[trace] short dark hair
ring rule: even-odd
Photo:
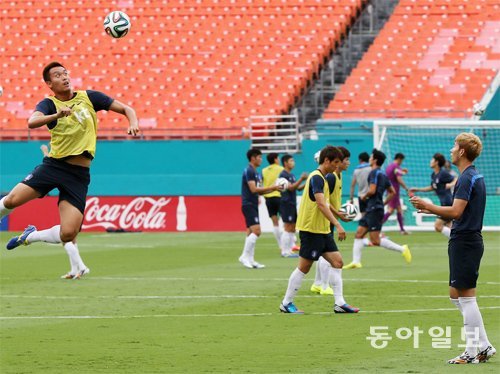
[[[446,160],[443,154],[439,153],[435,153],[433,156],[433,158],[437,161],[438,165],[440,168],[444,166],[446,162]]]
[[[43,78],[45,82],[49,82],[51,80],[50,77],[50,70],[55,67],[62,67],[65,69],[66,69],[62,64],[56,61],[53,61],[44,67],[43,72]]]
[[[367,152],[363,152],[359,154],[358,159],[363,162],[368,162],[369,160],[369,154]]]
[[[319,164],[323,164],[326,158],[327,159],[332,162],[335,158],[336,159],[342,160],[343,155],[341,151],[336,147],[335,147],[328,145],[321,150],[319,158]]]
[[[405,157],[403,153],[396,153],[394,159],[395,160],[399,159],[403,160]]]
[[[254,157],[261,155],[262,153],[259,149],[253,148],[252,148],[248,150],[246,156],[247,154],[247,158],[249,162],[253,156]]]
[[[273,152],[270,153],[266,156],[268,157],[266,157],[269,164],[273,164],[275,161],[277,157],[278,159],[279,155],[280,154]]]
[[[381,151],[374,148],[372,152],[373,159],[376,160],[376,164],[379,166],[382,166],[386,159],[386,155]]]
[[[283,167],[285,163],[289,161],[289,160],[293,158],[293,156],[289,154],[286,154],[282,156],[281,160]]]
[[[345,158],[349,158],[351,155],[348,149],[342,146],[338,146],[337,148],[342,152],[343,156],[341,160],[343,161]]]

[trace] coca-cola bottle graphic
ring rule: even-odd
[[[184,196],[179,196],[178,203],[176,211],[176,215],[177,225],[176,230],[179,231],[186,231],[187,229],[187,211]]]

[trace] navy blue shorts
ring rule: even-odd
[[[360,213],[364,213],[366,211],[367,205],[367,201],[365,200],[361,200],[361,198],[358,199],[359,209]]]
[[[375,231],[381,231],[382,227],[382,222],[384,215],[384,210],[382,209],[377,209],[366,213],[360,220],[358,225],[364,227],[368,228],[369,233],[370,232]]]
[[[246,226],[247,227],[248,227],[261,224],[260,223],[259,218],[258,206],[250,205],[243,205],[242,208],[242,212],[245,218]]]
[[[83,214],[85,209],[87,193],[90,182],[90,175],[89,168],[70,164],[64,161],[44,156],[43,163],[39,165],[21,182],[39,192],[43,197],[56,187],[59,191],[59,203],[64,200],[77,208]]]
[[[276,216],[278,215],[280,208],[280,202],[281,198],[279,197],[271,197],[269,198],[265,198],[266,205],[269,215],[269,217]]]
[[[282,203],[280,206],[280,211],[279,209],[280,216],[282,219],[284,223],[291,223],[295,224],[297,220],[297,209],[295,204]]]
[[[322,254],[328,252],[332,252],[339,251],[333,237],[333,233],[326,234],[322,234],[312,233],[304,231],[299,231],[300,245],[300,249],[299,254],[301,257],[315,261],[317,261]]]
[[[479,269],[484,250],[482,235],[478,233],[467,235],[461,235],[455,238],[449,240],[448,246],[449,264],[450,273],[449,284],[452,287],[459,289],[465,289],[476,288],[477,281],[479,274]]]

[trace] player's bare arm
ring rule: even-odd
[[[353,176],[351,183],[350,190],[350,195],[349,200],[352,204],[353,200],[354,194],[356,184],[356,180]]]
[[[446,184],[445,187],[446,189],[450,189],[454,188],[454,187],[457,182],[458,178],[456,176],[455,179],[451,182]]]
[[[421,213],[434,214],[447,219],[459,219],[462,215],[467,205],[468,201],[460,199],[453,199],[453,206],[438,206],[430,202],[424,200],[418,197],[414,196],[410,200],[413,206]]]
[[[295,183],[291,184],[288,188],[289,191],[302,190],[303,190],[305,186],[306,185],[301,183],[306,180],[308,175],[306,174],[308,173],[302,173],[299,179]]]
[[[432,186],[427,186],[425,187],[413,187],[409,188],[408,192],[429,192],[433,190]]]
[[[115,112],[126,116],[129,122],[129,127],[127,131],[128,134],[135,136],[139,133],[139,129],[138,120],[134,109],[128,105],[124,104],[117,100],[114,100],[108,109]]]
[[[377,185],[373,183],[371,183],[369,187],[369,189],[366,194],[361,197],[361,200],[365,201],[366,200],[370,197],[374,195],[375,195],[376,191]]]
[[[48,115],[44,115],[41,111],[36,111],[32,114],[28,120],[28,126],[30,129],[37,128],[41,127],[58,119],[64,117],[70,116],[73,110],[69,107],[63,107],[56,113]]]
[[[261,195],[264,194],[275,191],[279,191],[281,190],[280,186],[275,185],[268,187],[257,187],[255,181],[248,181],[248,186],[250,190],[253,194],[257,193]]]
[[[408,191],[409,190],[404,181],[402,177],[401,176],[397,176],[397,180],[400,185],[406,190]]]
[[[346,232],[330,210],[325,200],[323,193],[318,192],[314,194],[317,206],[326,218],[336,227],[338,234],[338,239],[341,241],[346,239]]]

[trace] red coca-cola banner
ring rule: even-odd
[[[144,231],[156,232],[171,231],[245,231],[244,219],[241,213],[241,198],[237,196],[201,196],[173,197],[159,196],[137,197],[128,196],[120,197],[104,197],[92,196],[87,198],[82,231],[103,231],[107,230]],[[41,199],[36,199],[14,210],[9,217],[9,231],[21,231],[30,223],[41,229],[47,228],[60,223],[57,205],[58,197],[48,197]]]

